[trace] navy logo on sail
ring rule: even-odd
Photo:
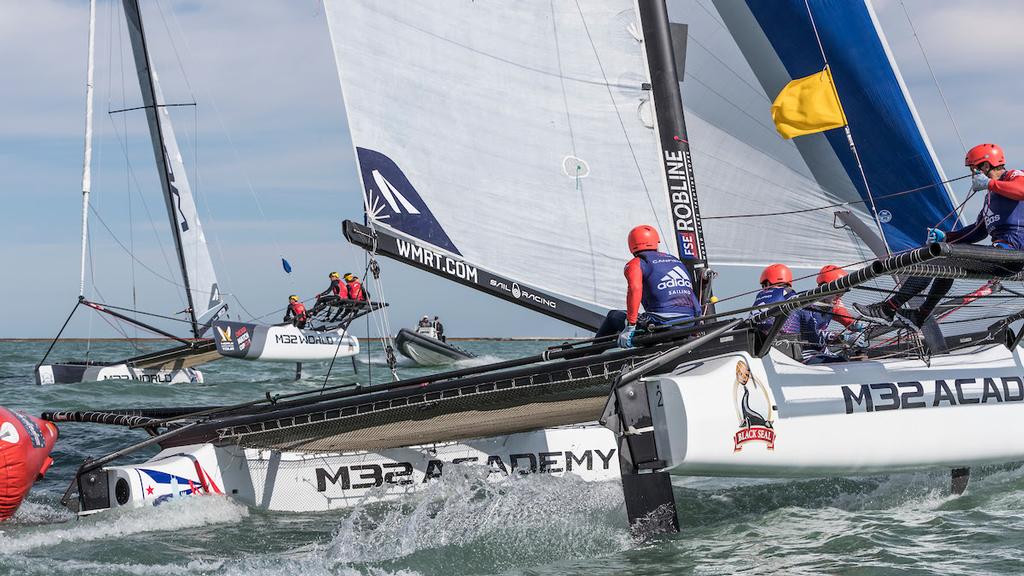
[[[369,217],[419,239],[456,254],[461,254],[403,172],[390,158],[376,151],[358,147],[356,148],[365,194],[365,209]]]
[[[736,365],[736,378],[733,390],[734,403],[740,429],[734,436],[734,452],[740,452],[744,444],[755,441],[767,444],[767,449],[773,450],[776,436],[774,425],[776,407],[768,389],[753,376],[745,360],[739,360]]]

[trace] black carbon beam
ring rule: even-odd
[[[480,291],[587,330],[596,331],[604,319],[603,315],[567,301],[557,296],[542,292],[520,282],[500,276],[420,242],[399,237],[379,228],[372,229],[347,219],[343,224],[344,235],[349,242],[366,250],[371,251]]]
[[[684,63],[676,61],[676,50],[682,45],[680,58],[685,58],[685,38],[680,37],[685,30],[676,25],[675,46],[665,0],[639,0],[637,4],[643,35],[647,66],[650,78],[654,114],[669,202],[671,207],[672,228],[680,258],[686,265],[696,284],[697,292],[705,305],[711,294],[709,287],[710,278],[705,275],[707,268],[707,257],[700,216],[688,134],[686,128],[678,73]]]

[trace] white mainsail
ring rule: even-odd
[[[673,238],[671,217],[650,110],[642,42],[632,0],[607,0],[582,3],[557,1],[516,3],[450,2],[442,9],[416,2],[327,2],[327,14],[353,140],[363,176],[368,213],[378,226],[390,227],[504,275],[577,300],[607,308],[622,307],[622,266],[629,256],[624,242],[629,229],[642,222],[657,226],[665,240]],[[704,214],[731,214],[754,206],[757,211],[785,211],[845,195],[825,193],[791,143],[777,138],[769,142],[743,140],[744,132],[763,128],[769,103],[763,93],[765,118],[736,114],[733,103],[698,100],[697,109],[687,108],[698,194]],[[795,237],[763,222],[706,221],[706,239],[712,263],[759,264],[776,260],[809,266],[863,259],[846,232],[832,228],[832,213],[823,212],[787,220],[787,227],[807,232]],[[689,86],[727,73],[700,50],[688,50],[683,102],[688,102]],[[677,252],[670,239],[662,247]]]
[[[140,85],[158,168],[160,172],[165,202],[173,231],[196,337],[202,336],[225,307],[208,247],[179,149],[170,116],[147,47],[137,0],[123,0]]]

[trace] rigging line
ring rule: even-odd
[[[210,221],[213,231],[214,242],[221,265],[221,269],[227,277],[229,287],[234,284],[227,266],[213,212],[206,197],[200,193],[200,179],[198,153],[199,145],[198,108],[196,104],[197,98],[190,81],[180,53],[164,11],[158,0],[156,4],[170,44],[174,53],[177,65],[191,97],[194,114],[193,117],[194,141],[187,131],[184,134],[187,146],[191,147],[193,152],[193,167],[192,171],[194,178],[193,196],[198,197]],[[191,56],[191,49],[183,29],[173,8],[170,12],[178,34],[185,44],[187,52]],[[198,260],[200,247],[197,243],[193,256],[194,260]],[[234,300],[239,301],[236,295]]]
[[[963,209],[965,208],[967,203],[978,191],[972,190],[963,201],[958,204],[953,210],[948,213],[932,227],[936,228],[944,222],[951,216],[956,215],[958,216],[958,222]],[[958,223],[954,222],[954,226]]]
[[[489,53],[440,35],[390,15],[387,16],[391,21],[441,41],[484,57],[507,64],[513,67],[551,77],[558,75],[550,71],[520,63],[494,54]],[[574,82],[588,85],[620,88],[634,90],[638,89],[635,84],[611,83],[604,77],[603,82],[577,77],[568,76],[564,79]]]
[[[870,205],[872,214],[887,252],[889,251],[884,229],[881,222],[868,179],[864,170],[857,146],[854,140],[850,126],[843,113],[845,123],[844,130],[850,149],[855,158]],[[826,70],[831,70],[819,35],[810,5],[808,0],[804,0],[807,12]],[[834,78],[832,78],[832,88],[837,102],[841,103]]]
[[[761,217],[780,216],[810,212],[867,203],[867,200],[862,199],[860,200],[848,201],[815,207],[796,210],[765,213],[739,214],[716,216],[702,216],[702,220],[729,219],[752,218]],[[886,199],[910,194],[920,192],[927,189],[965,179],[970,177],[970,175],[947,179],[941,182],[889,194],[883,195],[879,195],[877,199]]]
[[[135,256],[117,237],[95,209],[90,206],[90,211],[95,215],[97,219],[108,232],[118,245],[128,254],[130,258],[136,262],[142,267],[157,277],[165,281],[178,288],[184,288],[184,286],[171,279],[164,276],[153,269],[137,258]]]
[[[706,156],[728,165],[731,169],[743,171],[766,182],[785,188],[789,186],[774,181],[763,174],[752,171],[748,166],[736,163],[710,153],[706,147],[701,148],[693,154]],[[806,180],[813,180],[813,177],[809,178],[800,172],[790,167],[787,161],[781,158],[773,151],[754,148],[756,152],[783,166],[788,173],[793,173]],[[717,93],[712,88],[695,77],[690,76],[690,78],[714,93],[729,104],[736,107],[738,111],[753,119],[746,111],[723,95]],[[714,126],[714,122],[710,121],[703,115],[692,110],[686,110],[687,118],[695,117]],[[745,146],[753,147],[750,143],[737,138],[729,132],[723,130],[722,133]],[[769,128],[758,120],[757,124],[766,130],[767,135]],[[775,128],[770,128],[770,134],[774,137],[778,137]],[[822,189],[835,197],[837,194]]]
[[[597,290],[598,286],[596,257],[590,220],[585,196],[579,172],[581,168],[576,146],[576,142],[568,100],[562,61],[555,8],[555,0],[550,0],[550,6],[552,21],[553,37],[563,102],[573,157],[576,165],[576,174],[574,178],[580,197],[586,231],[591,262],[591,270],[594,290],[593,295],[594,301],[598,299]],[[563,159],[563,172],[566,164]]]
[[[134,339],[129,336],[120,324],[120,321],[116,319],[112,321],[107,315],[100,314],[99,317],[107,323],[111,328],[122,336],[132,347],[137,352],[141,350],[136,342],[137,339]]]
[[[126,189],[128,204],[128,219],[129,245],[131,253],[134,253],[134,227],[132,224],[134,221],[133,215],[132,192],[130,182]],[[131,284],[132,308],[138,308],[137,297],[136,266],[134,260],[130,258],[130,272]],[[136,326],[134,330],[134,335],[138,338],[138,329]]]
[[[92,248],[92,239],[91,236],[88,240],[89,261],[90,281],[90,286],[91,292],[98,293],[95,280],[95,267]],[[86,350],[86,360],[88,360],[91,350],[93,330],[93,314],[89,314]]]
[[[378,315],[374,315],[375,326],[380,334],[388,366],[395,381],[400,380],[394,360],[394,345],[391,334],[393,334],[389,315],[385,313]],[[380,302],[386,303],[383,283],[380,278],[379,264],[376,260],[376,250],[366,254],[366,263],[363,276],[364,283],[367,285],[372,274],[375,290],[379,290]],[[370,295],[366,293],[366,300],[372,307],[373,299]],[[374,266],[377,273],[373,274]],[[367,327],[367,335],[369,338],[369,331]]]
[[[189,106],[195,107],[198,103],[194,102],[184,103],[161,104],[150,106],[138,106],[118,109],[108,110],[108,114],[112,115],[132,111],[154,108],[186,107]]]
[[[204,194],[199,194],[200,179],[198,154],[199,142],[198,117],[199,107],[195,107],[194,115],[195,143],[192,147],[194,152],[193,165],[195,176],[195,186],[194,195],[199,197],[210,223],[213,232],[214,242],[221,266],[220,270],[225,274],[229,287],[234,287],[235,285],[223,251],[223,244],[219,235],[219,227],[215,218],[209,202]],[[244,311],[251,316],[235,293],[229,293]],[[187,144],[192,145],[186,131]],[[196,249],[197,253],[199,249],[197,245]]]
[[[103,314],[97,315],[102,319],[114,330],[123,336],[125,340],[132,342],[132,340],[123,328],[120,319],[110,317],[109,315]],[[94,285],[95,292],[99,296],[101,300],[106,300],[101,291]],[[141,351],[137,344],[132,343],[132,347],[137,351]],[[96,314],[90,314],[90,323],[92,316],[96,316]]]
[[[234,293],[228,293],[236,302],[238,304],[242,311],[249,315],[250,319],[254,321],[258,319],[244,306]]]
[[[720,303],[738,298],[755,294],[763,289],[759,287],[758,288],[726,297],[719,298],[718,303]],[[853,266],[857,266],[868,262],[872,262],[876,258],[870,258],[848,264],[841,267],[845,269]],[[813,272],[806,275],[794,278],[793,283],[803,280],[815,277],[817,276],[819,272]]]
[[[900,0],[900,4],[912,31],[914,37],[920,50],[925,63],[942,101],[955,133],[965,153],[967,149],[965,142],[961,135],[958,125],[952,113],[944,93],[938,81],[935,73],[918,34],[903,0]]]
[[[604,80],[604,84],[626,143],[628,147],[649,204],[659,230],[664,230],[659,213],[652,198],[636,153],[630,140],[628,132],[611,88],[602,62],[597,50],[581,7],[579,0],[575,0],[575,4],[597,64]],[[652,105],[652,112],[654,109],[653,94],[648,94]]]
[[[71,319],[81,303],[80,299],[72,309],[56,336],[53,338],[48,348],[41,359],[37,364],[37,368],[43,364],[46,360],[69,323]]]
[[[712,19],[715,23],[719,25],[722,29],[726,29],[726,26],[720,17],[715,10],[714,12],[705,6],[701,0],[696,0],[697,5],[707,13]]]
[[[227,140],[236,164],[242,166],[242,160],[235,143],[227,126],[216,99],[212,91],[205,91],[206,99],[212,107],[217,121]],[[250,194],[264,223],[270,222],[254,187],[247,171],[243,169],[241,173]],[[171,10],[171,18],[177,28],[179,36],[184,44],[186,55],[193,63],[196,59],[187,36],[174,10]],[[277,234],[271,233],[271,239],[275,246],[279,257],[284,258],[284,254],[279,244]],[[288,274],[289,284],[294,286],[294,279]],[[231,282],[230,276],[227,281]],[[188,87],[191,93],[191,86]]]
[[[747,107],[742,106],[734,102],[726,95],[716,90],[699,78],[686,71],[685,76],[701,85],[720,99],[733,107],[740,113],[754,121],[756,125],[775,135],[777,132],[775,128],[767,124],[760,118],[747,111]]]
[[[754,94],[762,98],[770,104],[771,100],[762,88],[757,87],[752,84],[737,71],[719,57],[710,49],[699,41],[692,33],[687,36],[687,41],[692,43],[704,49],[706,53],[716,61],[724,68],[729,71],[739,80],[750,88],[751,88]],[[692,74],[686,74],[686,76],[696,79]]]
[[[181,73],[185,83],[194,102],[196,100],[195,95],[189,80],[184,66],[176,45],[173,39],[170,28],[159,0],[155,0],[156,5],[166,32],[168,36],[168,40],[174,54]],[[172,17],[174,13],[172,9]]]
[[[137,309],[111,305],[106,303],[102,303],[99,305],[109,309],[130,312],[135,314],[148,316],[168,320],[190,324],[189,320],[153,313],[142,311]]]
[[[132,166],[129,157],[127,146],[127,133],[126,122],[123,127],[125,134],[123,140],[121,134],[118,130],[112,119],[111,122],[114,127],[114,133],[118,140],[121,150],[126,162],[126,178],[131,181],[128,185],[130,188],[133,181],[135,190],[141,200],[154,236],[157,240],[156,244],[160,250],[164,262],[169,274],[173,274],[172,268],[163,244],[163,239],[158,231],[147,202],[145,196],[142,192],[142,187]],[[184,302],[181,298],[179,293],[179,301]]]

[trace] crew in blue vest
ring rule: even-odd
[[[801,359],[806,364],[815,364],[846,361],[845,357],[833,352],[828,346],[843,341],[850,345],[863,348],[867,347],[867,342],[862,333],[864,325],[853,320],[838,295],[831,296],[790,313],[779,330],[783,334],[798,334],[801,345]],[[792,286],[792,271],[783,264],[772,264],[764,269],[760,278],[762,289],[755,298],[754,307],[787,300],[797,295]],[[816,279],[819,286],[847,275],[841,267],[827,265],[820,270]],[[756,325],[764,334],[774,326],[775,318],[769,318]],[[833,320],[839,322],[849,333],[828,330]]]
[[[972,226],[956,231],[948,232],[935,228],[928,228],[927,242],[968,243],[978,243],[991,235],[993,246],[1001,249],[1024,250],[1024,170],[1006,170],[1004,153],[1000,147],[993,144],[979,144],[966,153],[965,163],[972,171],[972,192],[987,191],[983,208]],[[953,286],[953,280],[945,278],[909,277],[899,288],[897,292],[884,301],[865,306],[855,303],[854,308],[864,317],[884,323],[891,323],[898,313],[920,327]],[[931,283],[931,288],[923,304],[916,310],[903,310],[902,306],[927,288]],[[1012,274],[1020,271],[1020,266],[1004,266],[1004,273]]]
[[[677,257],[657,251],[660,241],[657,231],[652,226],[642,225],[631,230],[628,236],[628,246],[634,258],[626,264],[624,272],[627,282],[626,310],[611,310],[595,336],[599,337],[619,333],[618,345],[623,348],[631,348],[637,324],[664,324],[677,323],[700,316],[702,308],[689,273],[683,263]],[[638,311],[643,304],[644,314]]]
[[[793,278],[791,269],[783,264],[776,263],[768,266],[764,269],[760,277],[761,290],[756,294],[753,306],[761,306],[787,300],[795,296],[796,292],[792,287]],[[796,334],[799,329],[799,321],[795,311],[787,317],[783,326],[779,331],[784,334]],[[775,317],[770,317],[757,323],[757,328],[763,333],[767,334],[774,325]],[[750,313],[755,316],[760,310]]]

